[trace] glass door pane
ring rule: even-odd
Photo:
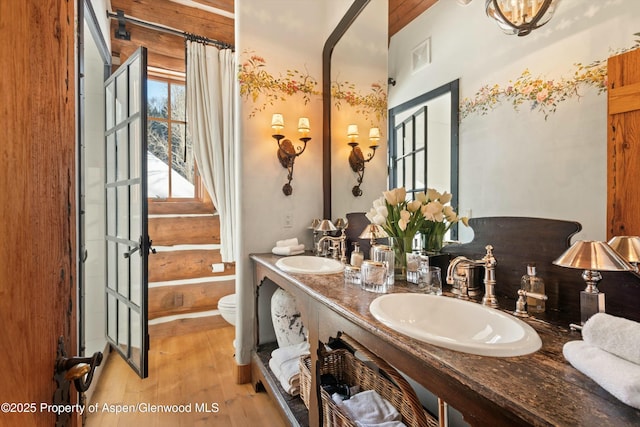
[[[107,228],[106,232],[107,258],[107,338],[112,346],[143,379],[148,375],[147,356],[148,351],[147,312],[148,278],[147,280],[149,242],[147,221],[146,174],[147,129],[146,92],[146,48],[139,48],[105,83],[107,127],[105,136],[106,146],[106,178],[105,189],[107,204]]]

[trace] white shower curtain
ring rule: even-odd
[[[193,143],[195,159],[206,188],[219,215],[220,223],[221,256],[223,262],[236,262],[236,250],[234,246],[235,189],[234,142],[234,96],[235,63],[233,51],[229,49],[221,49],[198,42],[187,40],[187,124]]]

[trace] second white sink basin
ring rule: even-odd
[[[275,265],[282,270],[288,272],[302,274],[328,274],[339,273],[343,271],[344,267],[342,263],[334,259],[314,256],[298,255],[300,256],[292,256],[279,259]]]
[[[471,354],[500,357],[520,356],[532,353],[540,349],[542,344],[541,339],[533,328],[524,322],[504,312],[483,306],[477,303],[447,297],[424,294],[400,293],[383,295],[377,298],[370,304],[370,311],[375,318],[392,329],[409,336],[434,345]]]

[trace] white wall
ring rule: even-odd
[[[599,95],[595,87],[579,87],[580,96],[558,103],[556,113],[545,116],[525,103],[516,111],[508,102],[498,106],[486,115],[473,114],[463,119],[460,125],[460,171],[459,210],[462,215],[470,210],[475,217],[503,215],[542,217],[579,221],[584,227],[578,238],[605,240],[606,200],[606,93]],[[389,106],[393,107],[459,77],[461,98],[473,98],[481,86],[498,84],[505,88],[527,68],[535,79],[550,80],[571,79],[578,63],[587,64],[607,58],[613,51],[633,46],[640,16],[640,2],[633,0],[563,0],[549,23],[525,37],[507,36],[484,14],[484,1],[476,0],[464,7],[453,1],[440,1],[391,38],[388,70],[398,83],[389,90]],[[410,51],[427,37],[431,37],[432,64],[412,74]],[[461,238],[470,239],[469,230],[460,226]]]

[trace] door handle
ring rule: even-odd
[[[140,247],[141,246],[137,245],[132,248],[132,249],[127,252],[123,254],[124,258],[128,258],[134,253],[140,249]]]
[[[77,391],[80,392],[85,392],[90,387],[95,370],[102,362],[103,356],[101,352],[96,352],[90,357],[74,357],[68,358],[64,356],[59,356],[56,361],[56,373],[60,374],[64,373],[64,376],[67,381],[73,381]]]
[[[148,247],[148,252],[151,253],[155,254],[156,253],[156,249],[152,247],[152,240],[148,238],[150,237],[148,236],[147,235]]]

